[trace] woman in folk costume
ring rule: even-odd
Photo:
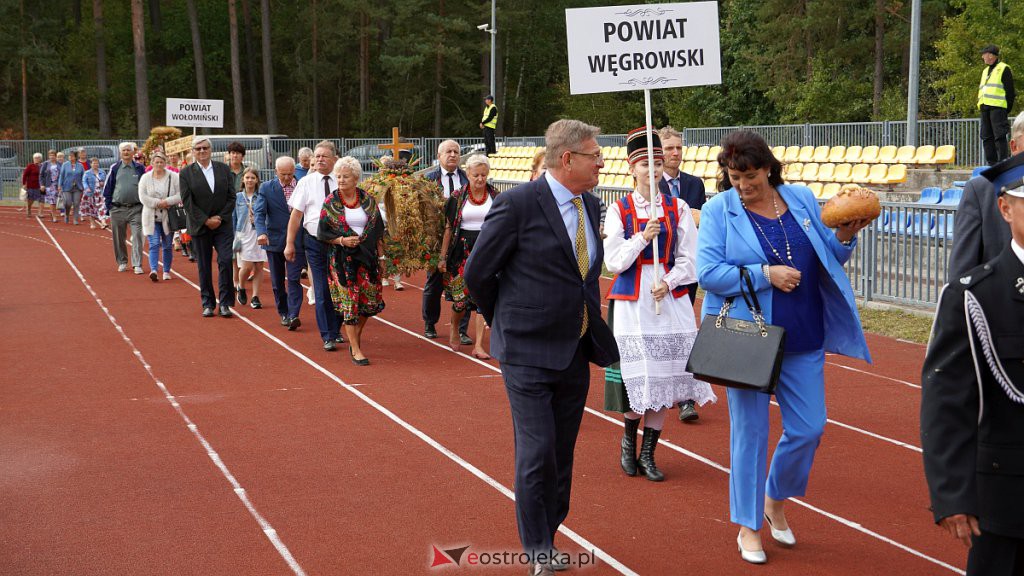
[[[328,278],[330,293],[336,312],[340,315],[349,347],[351,361],[359,367],[371,364],[362,349],[362,333],[368,319],[384,310],[385,306],[382,294],[379,255],[383,253],[382,246],[385,228],[376,199],[358,186],[362,174],[360,162],[349,155],[336,161],[334,171],[339,187],[325,199],[321,213],[317,237],[320,241],[331,245]]]
[[[620,351],[621,362],[606,371],[605,409],[624,413],[625,431],[621,444],[621,468],[630,477],[642,472],[648,480],[659,482],[664,479],[654,460],[655,447],[668,411],[680,402],[692,400],[700,405],[717,400],[709,384],[694,379],[685,368],[697,331],[693,309],[685,287],[695,281],[696,228],[688,206],[680,200],[658,193],[654,195],[658,219],[652,220],[652,196],[649,180],[649,169],[655,170],[655,192],[662,177],[663,152],[657,132],[653,134],[654,165],[649,167],[646,128],[638,128],[627,136],[627,154],[636,189],[610,206],[605,223],[604,262],[608,270],[616,275],[609,293],[609,320]],[[656,283],[652,241],[658,241],[660,278]],[[641,417],[644,421],[643,440],[639,458],[636,453],[636,439]],[[660,315],[655,310],[655,302],[660,302]]]

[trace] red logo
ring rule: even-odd
[[[439,549],[435,546],[432,546],[433,553],[432,568],[449,564],[454,564],[459,567],[463,555],[470,546],[450,549]]]

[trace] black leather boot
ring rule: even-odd
[[[664,480],[664,475],[658,469],[654,460],[654,454],[661,431],[645,427],[643,430],[643,439],[640,454],[637,463],[638,470],[645,475],[648,480],[656,482],[660,482]]]
[[[624,417],[624,435],[621,441],[621,453],[620,464],[624,472],[629,476],[636,476],[637,472],[636,447],[636,437],[639,426],[640,418],[633,420]]]

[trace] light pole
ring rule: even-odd
[[[496,0],[491,0],[491,20],[490,24],[481,24],[477,28],[491,35],[490,46],[490,95],[494,96],[496,91],[495,84],[495,58],[496,36],[497,32],[496,27]]]

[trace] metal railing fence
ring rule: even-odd
[[[932,306],[937,303],[939,292],[947,280],[949,255],[953,237],[953,224],[956,206],[930,205],[908,203],[882,202],[882,214],[876,222],[859,233],[857,246],[845,266],[855,294],[863,300],[915,306]],[[627,189],[598,187],[594,192],[607,204],[614,202],[627,193]],[[494,181],[494,186],[501,192],[516,186],[520,182]]]

